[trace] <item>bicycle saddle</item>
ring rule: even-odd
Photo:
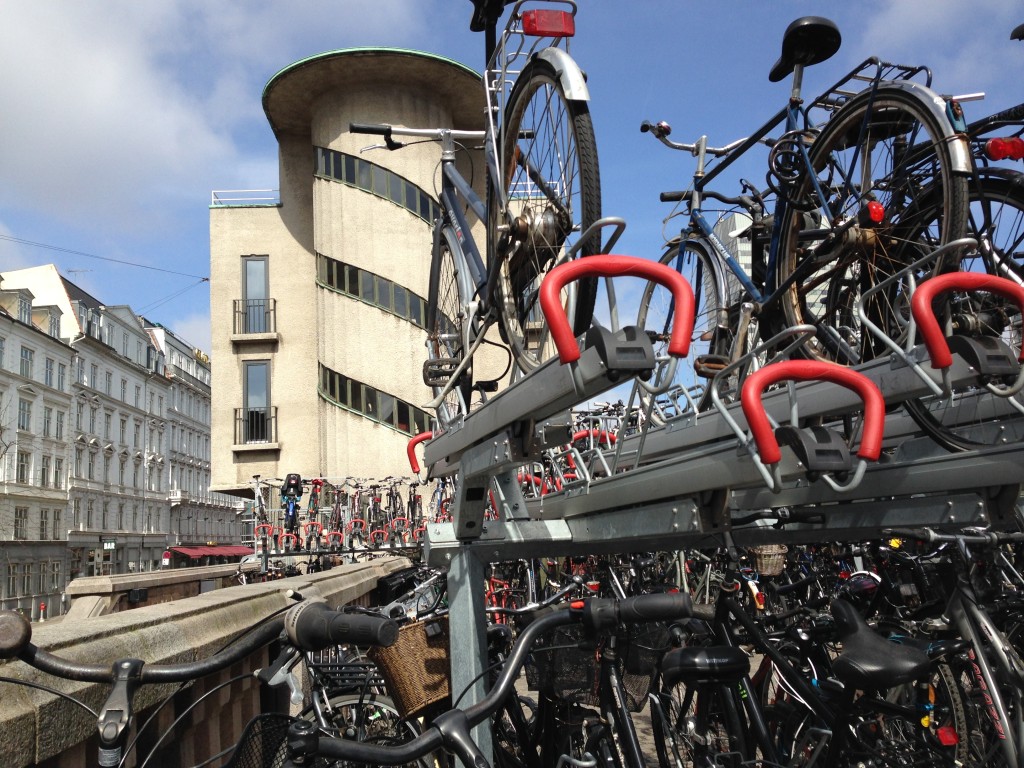
[[[470,24],[470,30],[476,32],[484,31],[490,26],[495,25],[502,14],[506,6],[517,0],[472,0],[474,7],[473,15]]]
[[[835,23],[823,17],[808,16],[797,19],[788,26],[784,34],[781,56],[771,69],[769,77],[771,82],[777,82],[793,72],[795,65],[809,66],[827,60],[837,52],[841,43],[841,35]]]
[[[716,682],[729,683],[737,682],[749,673],[750,663],[748,655],[740,648],[727,646],[693,646],[672,649],[661,659],[661,670],[665,686],[673,686],[680,682],[690,685]]]
[[[860,690],[882,690],[907,683],[920,678],[926,674],[931,664],[929,656],[922,649],[889,641],[878,634],[871,628],[853,605],[842,599],[835,599],[830,607],[842,644],[842,651],[833,663],[832,674],[849,687]]]

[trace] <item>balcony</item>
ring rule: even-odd
[[[276,342],[280,339],[276,329],[276,299],[239,299],[233,301],[234,314],[231,341],[236,344]]]
[[[235,409],[235,420],[234,443],[232,450],[236,452],[244,451],[279,450],[277,426],[277,408],[272,406],[267,408],[243,408]]]
[[[168,496],[169,501],[172,506],[176,505],[187,504],[190,500],[189,494],[187,491],[179,489],[171,489]]]

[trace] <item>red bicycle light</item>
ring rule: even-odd
[[[585,601],[579,600],[570,602],[570,608],[574,610],[580,610],[584,608],[586,604]]]
[[[757,609],[762,611],[765,610],[766,604],[765,595],[761,592],[757,592],[754,597]]]
[[[991,160],[1000,160],[1004,159],[1019,160],[1024,159],[1024,139],[1013,137],[1008,138],[993,138],[988,140],[985,144],[984,150],[987,157]]]
[[[575,31],[573,15],[567,11],[539,10],[525,11],[522,15],[522,25],[524,34],[531,36],[544,37],[572,37]]]
[[[868,203],[868,213],[870,220],[877,224],[882,222],[884,219],[885,213],[883,205],[875,200]]]
[[[948,725],[939,727],[936,732],[936,735],[940,743],[944,746],[953,746],[959,743],[959,737],[954,727]]]

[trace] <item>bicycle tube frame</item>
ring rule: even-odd
[[[618,655],[613,638],[602,651],[600,661],[600,707],[607,720],[613,725],[615,732],[611,739],[614,748],[620,751],[623,758],[623,765],[628,768],[644,768],[646,762],[642,753],[634,723],[626,705],[626,696],[621,677],[616,666]]]
[[[976,680],[984,685],[985,715],[991,718],[996,733],[1001,735],[999,739],[1000,750],[1009,765],[1019,765],[1020,758],[1024,753],[1024,714],[1018,711],[1015,722],[1011,722],[993,669],[999,669],[1010,681],[1014,675],[1012,662],[997,640],[1003,636],[982,609],[978,607],[976,597],[970,587],[962,584],[957,587],[945,613],[957,628],[961,636],[972,644],[974,656],[969,660]]]

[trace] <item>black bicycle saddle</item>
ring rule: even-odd
[[[474,6],[474,10],[470,25],[470,30],[476,32],[484,31],[490,26],[495,25],[502,14],[506,6],[516,1],[514,0],[471,0]]]
[[[841,35],[835,23],[823,17],[808,16],[797,19],[788,26],[784,34],[781,56],[771,69],[769,77],[771,82],[778,82],[794,71],[795,65],[809,66],[827,60],[837,52],[841,44]]]

